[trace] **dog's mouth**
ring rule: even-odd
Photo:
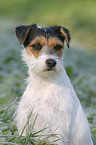
[[[48,68],[47,71],[53,71],[53,68]]]
[[[55,71],[55,69],[53,68],[48,68],[44,70],[44,71],[48,72],[46,71],[51,72]]]

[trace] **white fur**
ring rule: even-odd
[[[40,26],[37,27],[40,29],[42,29],[42,27]]]
[[[34,120],[38,112],[38,114],[36,122],[34,126],[34,132],[44,128],[45,125],[49,128],[42,133],[43,134],[48,134],[55,133],[63,137],[62,142],[61,140],[56,143],[59,145],[93,145],[91,138],[91,135],[88,122],[76,94],[64,69],[62,63],[62,59],[59,58],[55,55],[49,55],[45,53],[42,53],[36,60],[33,55],[29,57],[24,49],[23,54],[23,59],[26,63],[28,67],[28,71],[29,75],[27,88],[26,89],[20,101],[16,112],[17,114],[15,119],[17,123],[17,127],[20,134],[22,130],[27,121],[28,117],[28,113],[29,115],[32,109],[34,110],[30,119],[30,123],[31,125]],[[45,61],[49,58],[52,58],[56,60],[57,64],[55,70],[52,72],[47,72],[46,69],[46,65]],[[22,134],[26,136],[26,131]],[[54,138],[52,138],[48,141],[54,140]]]

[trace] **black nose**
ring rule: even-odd
[[[46,60],[46,63],[49,68],[52,68],[56,66],[56,61],[53,59],[50,59]]]

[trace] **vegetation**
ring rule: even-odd
[[[16,25],[21,24],[27,24],[36,23],[41,26],[56,25],[61,25],[67,27],[70,31],[72,39],[71,44],[71,49],[69,50],[65,47],[64,56],[64,65],[74,87],[77,94],[79,98],[89,121],[92,134],[93,142],[94,140],[94,145],[96,144],[96,39],[95,41],[96,35],[96,28],[95,30],[96,24],[96,1],[92,0],[91,1],[87,0],[83,1],[84,0],[67,0],[69,1],[61,0],[54,0],[56,1],[50,0],[47,1],[43,0],[38,1],[36,0],[11,0],[5,1],[1,0],[0,3],[0,144],[6,145],[9,144],[25,144],[29,145],[31,144],[35,144],[39,145],[41,142],[36,141],[32,139],[32,134],[26,137],[20,136],[19,137],[18,132],[14,122],[13,121],[13,117],[14,111],[19,100],[26,86],[26,83],[24,83],[24,80],[27,76],[27,67],[22,63],[21,58],[21,51],[22,49],[15,36],[14,29]]]

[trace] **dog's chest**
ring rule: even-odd
[[[51,83],[53,84],[48,84],[43,86],[35,87],[37,86],[32,87],[34,86],[28,88],[26,93],[30,96],[25,97],[27,100],[28,111],[29,113],[32,109],[34,107],[31,119],[31,123],[33,122],[37,114],[38,114],[36,123],[34,127],[35,127],[35,131],[42,129],[47,123],[48,128],[50,129],[51,133],[58,128],[58,133],[61,134],[61,130],[60,132],[61,129],[63,133],[64,130],[68,130],[69,126],[67,125],[70,124],[70,120],[71,121],[69,116],[71,116],[72,111],[72,107],[71,105],[73,101],[70,90],[66,86],[55,84],[57,83]]]

